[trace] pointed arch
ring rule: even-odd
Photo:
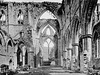
[[[13,45],[11,40],[9,40],[8,42],[8,46],[9,44],[12,48]]]
[[[44,33],[42,32],[46,30],[45,29],[49,28],[55,33],[53,34],[57,33],[57,29],[55,28],[56,27],[50,24],[46,24],[48,23],[44,24],[41,28],[40,27],[39,34]]]
[[[53,13],[48,10],[44,12],[40,18],[41,19],[57,19]]]
[[[12,40],[12,39],[9,38],[7,41],[6,46],[7,52],[9,52],[9,45],[10,47],[10,51],[11,49],[12,48],[14,47],[14,44]]]
[[[49,25],[47,25],[43,28],[41,32],[43,33],[44,31],[48,31],[49,34],[52,32],[49,33],[49,31],[51,31],[52,30],[55,35],[56,31],[52,26],[48,24]]]

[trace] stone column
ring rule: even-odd
[[[18,68],[17,67],[17,52],[18,46],[16,44],[14,54],[14,69]]]
[[[17,67],[17,52],[14,52],[14,69],[18,68]]]
[[[73,46],[76,58],[78,57],[78,43],[75,43],[71,45]]]
[[[64,50],[63,53],[63,67],[64,67],[68,66],[66,65],[67,55],[67,50]]]
[[[61,66],[62,62],[62,45],[61,38],[59,38],[58,41],[58,66]]]
[[[87,38],[87,43],[88,55],[87,54],[88,58],[89,66],[92,66],[92,61],[91,63],[92,57],[92,39],[91,38]]]
[[[74,65],[74,69],[75,71],[78,67],[78,43],[73,43],[72,46],[73,46],[75,59],[73,60],[74,62],[73,61]]]
[[[72,64],[72,50],[74,49],[70,48],[67,48],[68,52],[68,56],[67,59],[69,59],[69,64],[68,65],[71,70]]]
[[[25,66],[25,56],[24,54],[22,60],[23,58],[23,66]]]

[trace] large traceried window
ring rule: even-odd
[[[43,47],[45,48],[44,53],[46,53],[47,56],[43,58],[47,59],[51,58],[50,54],[51,56],[53,52],[52,49],[54,48],[55,44],[53,41],[53,38],[52,38],[56,32],[52,27],[53,26],[48,25],[46,26],[45,26],[41,33],[43,34],[41,35],[46,35],[42,37],[44,38]]]
[[[48,38],[44,43],[43,46],[46,47],[53,48],[54,46],[54,44],[51,39]]]

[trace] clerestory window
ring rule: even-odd
[[[0,10],[0,21],[1,25],[4,25],[6,22],[6,16],[4,10]]]
[[[18,14],[17,16],[18,24],[23,24],[23,18],[24,18],[22,10],[20,10],[19,9]]]

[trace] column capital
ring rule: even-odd
[[[79,46],[79,43],[73,43],[72,46]]]
[[[67,48],[67,50],[72,50],[72,48]]]

